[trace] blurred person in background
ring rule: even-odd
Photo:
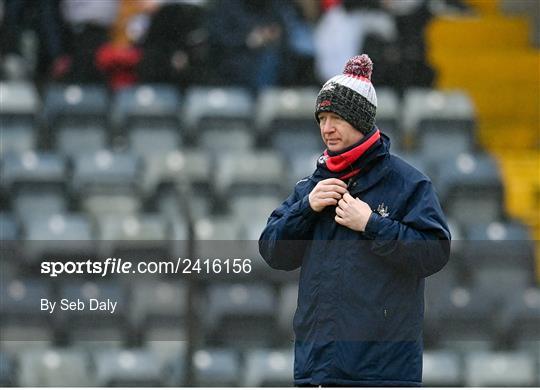
[[[69,27],[70,36],[69,43],[70,65],[64,80],[68,82],[83,83],[92,83],[105,82],[105,77],[102,71],[97,67],[96,54],[99,48],[110,40],[110,30],[117,17],[119,2],[118,0],[97,1],[93,0],[62,0],[62,12],[65,22]]]
[[[3,14],[0,41],[0,53],[2,57],[2,77],[8,79],[27,79],[35,77],[36,81],[40,81],[49,78],[49,76],[56,77],[66,71],[66,59],[64,51],[64,43],[62,37],[63,32],[58,0],[43,0],[39,1],[23,0],[4,0],[2,4]],[[34,32],[35,36],[30,39],[22,33],[26,30]],[[31,47],[35,43],[35,47]]]
[[[279,70],[282,63],[282,47],[284,36],[284,27],[280,13],[281,1],[265,0],[254,1],[248,0],[217,0],[213,7],[209,22],[212,59],[216,69],[216,81],[220,84],[238,84],[256,91],[263,87],[275,85],[279,79]]]
[[[450,233],[434,189],[429,179],[406,162],[389,153],[390,141],[375,125],[377,102],[375,90],[370,81],[373,65],[367,54],[349,59],[343,72],[327,81],[317,96],[315,114],[326,149],[319,159],[314,173],[298,182],[289,198],[271,214],[259,241],[259,251],[270,267],[283,270],[301,268],[297,308],[294,318],[295,344],[294,384],[300,386],[421,386],[422,380],[424,278],[441,270],[448,261],[450,249]]]

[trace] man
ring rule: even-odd
[[[390,141],[375,127],[376,95],[370,80],[373,65],[367,54],[349,59],[343,74],[331,78],[320,91],[316,105],[316,118],[319,123],[322,138],[327,148],[319,159],[314,173],[296,184],[294,191],[284,203],[272,213],[259,241],[260,253],[272,268],[290,270],[301,267],[298,302],[294,320],[295,339],[295,386],[335,385],[368,386],[420,386],[422,379],[422,328],[424,297],[424,278],[440,270],[449,259],[450,234],[442,211],[429,178],[389,152]]]

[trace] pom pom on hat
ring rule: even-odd
[[[352,57],[346,64],[343,73],[347,75],[359,76],[371,80],[371,77],[373,69],[373,62],[366,53],[361,55]]]

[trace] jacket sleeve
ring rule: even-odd
[[[364,233],[367,238],[373,239],[372,250],[375,254],[381,256],[387,261],[420,277],[426,277],[435,273],[442,269],[449,259],[450,249],[450,233],[437,197],[430,181],[424,180],[418,183],[411,197],[407,203],[407,212],[400,222],[383,217],[373,212],[368,222]]]
[[[311,189],[309,180],[297,183],[293,193],[285,201],[280,207],[273,211],[269,218],[266,226],[259,239],[259,252],[266,262],[273,268],[283,270],[293,270],[301,266],[302,260],[308,241],[312,239],[314,222],[318,218],[318,214],[310,208],[308,196]]]

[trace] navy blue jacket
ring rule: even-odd
[[[335,207],[327,207],[319,214],[310,208],[308,195],[320,179],[313,175],[297,183],[293,193],[271,215],[259,241],[261,255],[272,268],[290,271],[301,266],[298,302],[293,324],[295,333],[295,384],[325,384],[366,386],[420,386],[422,379],[422,326],[424,306],[424,278],[440,270],[448,261],[450,246],[450,235],[444,216],[430,180],[417,170],[399,158],[388,153],[389,143],[385,137],[386,153],[370,170],[361,173],[349,180],[348,187],[350,193],[369,204],[373,211],[363,234],[335,223]]]

